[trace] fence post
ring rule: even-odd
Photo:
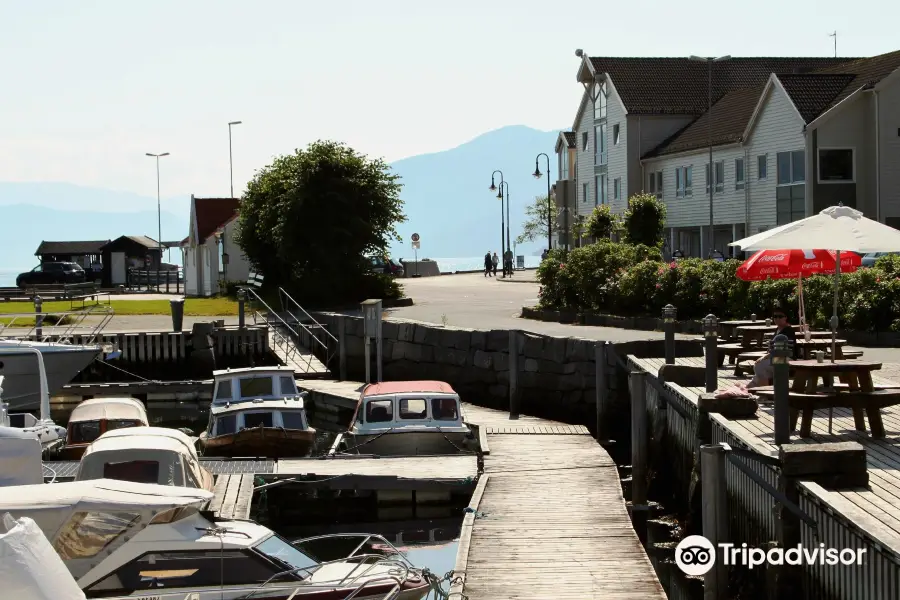
[[[41,341],[43,336],[42,331],[43,316],[42,311],[42,299],[39,295],[35,295],[33,302],[34,302],[35,320],[35,335],[37,341]]]
[[[518,330],[510,330],[509,336],[509,411],[511,416],[515,416],[519,415],[519,407],[518,372]]]
[[[346,381],[346,374],[346,317],[345,315],[337,315],[338,346],[339,358],[339,377],[341,381]]]
[[[773,370],[774,408],[774,431],[776,445],[790,444],[790,428],[789,369],[788,358],[791,350],[786,336],[779,334],[772,339],[773,349],[771,358]]]
[[[718,357],[717,353],[718,331],[718,322],[714,315],[710,314],[703,318],[703,328],[705,344],[705,364],[706,368],[705,375],[706,392],[711,393],[717,389],[718,369]]]
[[[663,309],[664,331],[665,339],[664,344],[665,364],[675,364],[675,343],[674,336],[676,312],[676,308],[672,304],[667,304]]]
[[[166,294],[170,293],[170,286],[169,288],[170,282],[170,277],[171,273],[170,269],[165,271],[166,275]]]
[[[721,444],[700,446],[701,464],[702,523],[703,536],[712,544],[717,555],[713,567],[704,576],[704,600],[722,600],[727,597],[728,581],[728,570],[723,557],[718,556],[718,545],[727,541],[728,527],[725,469],[726,457],[726,447]]]
[[[247,292],[243,289],[239,289],[237,293],[238,307],[238,321],[239,329],[245,329],[245,316],[246,304]]]
[[[596,440],[601,443],[609,440],[608,427],[607,427],[609,407],[609,394],[606,369],[607,367],[607,350],[605,341],[599,341],[595,347],[595,371],[596,393]]]
[[[631,387],[631,445],[632,463],[631,467],[632,483],[632,519],[637,533],[642,542],[646,542],[647,502],[647,459],[648,445],[647,434],[646,383],[646,372],[635,371],[630,373]]]

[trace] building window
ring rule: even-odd
[[[607,204],[607,175],[599,175],[595,177],[595,206],[605,204]]]
[[[724,161],[718,161],[714,163],[715,167],[715,192],[724,192]],[[705,173],[706,193],[709,194],[710,190],[710,166],[708,163],[705,167]]]
[[[569,176],[569,152],[568,148],[564,148],[560,154],[559,162],[560,164],[559,172],[560,174],[560,180],[568,180]]]
[[[657,196],[657,198],[661,199],[663,195],[663,186],[662,171],[657,171],[653,172],[650,172],[648,178],[648,192]]]
[[[744,158],[735,159],[735,189],[744,189],[745,183],[744,162]]]
[[[582,150],[585,151],[587,150],[588,142],[589,137],[588,132],[583,132],[582,135]]]
[[[614,178],[614,189],[613,200],[617,200],[621,199],[621,178]]]
[[[594,119],[604,119],[607,115],[607,91],[605,82],[595,84],[594,89]]]
[[[683,168],[684,172],[683,174],[684,184],[684,196],[688,197],[692,196],[692,166],[688,166]]]
[[[805,151],[802,150],[798,151],[777,153],[777,185],[788,185],[805,182]]]
[[[777,224],[782,225],[803,218],[805,214],[805,151],[798,151],[777,153],[776,157],[777,175],[776,200]]]
[[[676,197],[683,197],[684,193],[683,168],[678,166],[675,170],[675,185]]]
[[[855,182],[855,171],[854,150],[851,148],[819,148],[818,153],[818,179],[819,183],[831,183],[835,182],[844,183],[851,183]]]
[[[594,127],[595,135],[595,165],[602,165],[607,164],[607,156],[606,123]]]
[[[763,180],[767,179],[767,155],[759,155],[757,158],[758,167],[757,174],[759,180]]]
[[[615,124],[613,128],[613,141],[614,145],[618,145],[620,141],[620,126],[619,124]]]
[[[678,167],[675,171],[676,197],[686,197],[692,195],[692,167]]]
[[[582,202],[586,202],[589,196],[589,184],[587,183],[583,183],[583,193]]]

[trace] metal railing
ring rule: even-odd
[[[299,342],[301,338],[299,331],[293,327],[263,300],[254,287],[245,287],[244,289],[248,295],[251,303],[251,314],[255,325],[264,325],[272,334],[272,345],[276,351],[280,351],[282,360],[287,364],[293,362],[298,365],[305,364],[308,373],[312,368],[312,362],[315,357],[311,352],[306,352],[300,347]],[[254,302],[261,306],[264,311],[253,310],[252,306]]]
[[[154,290],[160,293],[182,293],[184,284],[184,274],[182,270],[168,269],[161,269],[158,271],[154,269],[128,269],[126,277],[126,288],[133,290]]]
[[[0,314],[0,338],[43,342],[61,344],[76,344],[75,336],[78,336],[77,344],[91,345],[98,344],[103,331],[115,316],[112,306],[97,304],[75,311],[14,313]],[[97,318],[96,323],[87,322],[89,318]]]
[[[329,368],[338,349],[339,340],[327,328],[313,317],[283,288],[279,287],[279,298],[283,312],[291,316],[291,321],[299,326],[299,330],[305,333],[305,339],[297,340],[305,345]],[[320,339],[316,332],[324,334],[324,340]]]

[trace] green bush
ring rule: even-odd
[[[662,248],[664,237],[666,214],[666,206],[655,194],[644,193],[631,196],[628,200],[628,207],[625,213],[624,223],[625,241],[634,244],[643,244],[651,247]]]
[[[612,233],[619,227],[618,216],[611,212],[609,205],[603,204],[595,207],[587,221],[585,227],[585,235],[593,238],[597,241],[610,238]]]

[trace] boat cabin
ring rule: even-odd
[[[261,368],[257,367],[214,371],[215,388],[213,398],[213,405],[225,405],[238,402],[244,402],[257,400],[276,399],[293,396],[299,396],[294,379],[294,369],[290,367],[271,367]]]
[[[354,419],[358,428],[375,429],[428,425],[438,427],[462,426],[462,419],[459,396],[448,383],[436,381],[400,381],[371,384],[363,389]]]
[[[131,397],[102,397],[82,401],[72,412],[67,426],[66,445],[64,452],[68,458],[79,458],[82,451],[92,442],[108,431],[125,428],[149,425],[146,409],[141,401]]]
[[[133,427],[108,432],[102,435],[86,449],[75,477],[76,481],[100,479],[111,479],[135,482],[206,489],[212,491],[214,481],[212,475],[201,466],[194,442],[189,436],[179,430],[156,427]]]
[[[214,372],[215,386],[209,426],[207,435],[211,437],[223,436],[258,427],[309,430],[302,393],[297,390],[294,378],[294,370],[290,367],[253,368],[233,369]]]

